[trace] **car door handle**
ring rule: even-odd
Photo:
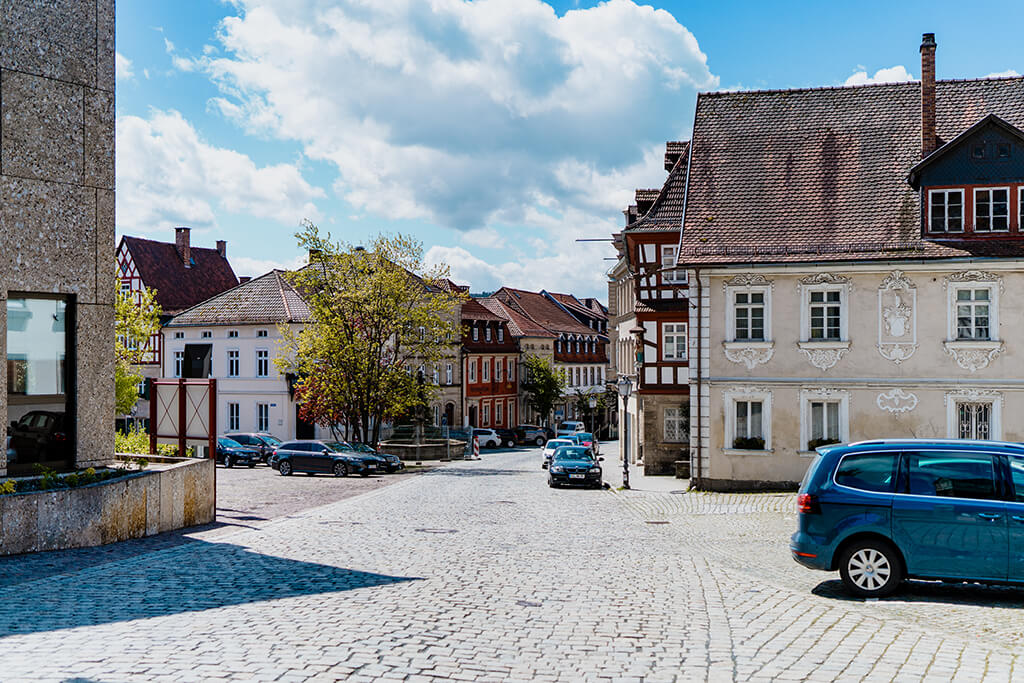
[[[1002,515],[993,513],[978,513],[978,517],[982,519],[989,520],[995,520],[1000,519]]]
[[[1015,521],[1024,523],[1024,516],[1017,516],[1015,515],[1011,518]]]

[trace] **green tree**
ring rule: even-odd
[[[442,359],[458,335],[455,319],[465,296],[440,286],[450,273],[445,265],[430,267],[425,263],[422,243],[403,235],[375,237],[365,248],[333,242],[329,235],[322,236],[316,226],[307,221],[296,236],[300,246],[310,253],[311,264],[286,276],[308,304],[312,318],[301,331],[282,328],[281,352],[275,362],[281,371],[297,374],[296,396],[313,397],[300,408],[303,418],[333,430],[340,420],[353,427],[356,439],[377,443],[383,422],[394,421],[429,399],[432,389],[428,384],[425,396],[417,382],[417,373]]]
[[[565,391],[565,381],[561,374],[556,372],[551,362],[546,358],[530,354],[524,357],[524,365],[525,373],[521,385],[524,392],[527,404],[539,413],[546,425],[550,422],[550,414],[555,404]]]
[[[143,379],[136,366],[144,360],[151,337],[159,332],[161,309],[155,298],[156,294],[155,290],[146,288],[140,294],[137,302],[133,293],[123,293],[118,286],[116,293],[115,306],[115,382],[116,412],[122,415],[129,414],[138,401],[138,385]]]
[[[603,417],[609,405],[609,398],[607,392],[595,393],[585,393],[577,388],[574,393],[573,398],[577,411],[583,418],[585,425],[594,432],[595,436],[604,428]],[[590,398],[596,398],[596,407],[590,408]]]

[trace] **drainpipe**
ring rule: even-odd
[[[696,380],[697,394],[697,405],[696,409],[697,421],[697,440],[696,463],[697,468],[696,477],[691,476],[694,481],[690,484],[692,488],[702,489],[702,412],[701,408],[702,400],[702,307],[702,285],[699,269],[695,269],[695,275],[697,286],[697,372]]]

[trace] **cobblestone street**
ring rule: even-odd
[[[0,577],[19,577],[0,586],[0,679],[93,681],[166,680],[646,680],[1009,680],[1021,666],[1024,594],[1014,589],[915,583],[889,601],[863,602],[849,599],[839,590],[837,576],[803,570],[789,559],[787,541],[794,524],[792,496],[562,490],[548,489],[537,452],[486,454],[481,461],[457,463],[348,499],[244,527],[182,535],[146,546],[125,544],[101,550],[54,554],[49,562],[31,557],[0,560]],[[615,467],[615,451],[605,446],[606,468]],[[23,567],[42,566],[36,579]]]

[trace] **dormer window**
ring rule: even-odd
[[[963,232],[963,190],[956,189],[954,190],[933,190],[929,191],[930,215],[929,225],[931,233],[956,233]]]
[[[975,144],[972,148],[972,158],[977,159],[985,159],[985,146],[982,142],[978,144]]]
[[[472,337],[473,341],[478,341],[479,339],[479,329],[475,324],[472,328]]]
[[[997,143],[997,158],[1002,159],[1006,159],[1010,158],[1011,150],[1011,145],[1008,143]]]
[[[974,203],[975,215],[974,228],[975,232],[1006,232],[1009,228],[1009,188],[989,188],[987,189],[978,189],[974,191]]]
[[[485,341],[490,343],[491,339],[491,328],[492,327],[488,326],[485,329]]]

